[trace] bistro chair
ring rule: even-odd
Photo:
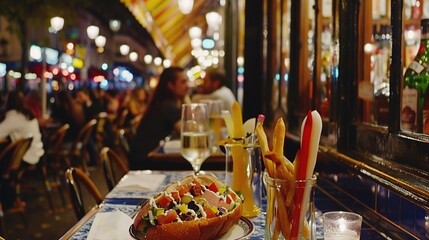
[[[105,179],[109,190],[112,190],[117,183],[119,178],[119,174],[121,177],[126,174],[129,170],[124,160],[112,149],[108,147],[104,147],[101,151],[100,154],[100,158],[102,162],[103,170]]]
[[[46,154],[53,162],[58,162],[61,156],[61,148],[64,142],[64,139],[70,127],[70,125],[66,123],[61,126],[50,136],[49,137],[47,141]]]
[[[67,167],[72,167],[72,162],[75,163],[80,161],[80,163],[84,172],[88,173],[88,167],[87,163],[90,159],[90,155],[87,148],[88,148],[89,141],[93,132],[95,127],[96,127],[97,121],[96,119],[92,119],[83,126],[80,130],[75,140],[70,144],[63,144],[60,156],[66,161]]]
[[[135,134],[133,133],[131,129],[127,128],[122,128],[118,129],[116,134],[118,139],[118,144],[117,149],[119,149],[126,157],[129,153],[130,149],[130,145],[133,139]]]
[[[128,113],[129,115],[129,110],[125,108],[123,109],[119,112],[117,117],[115,123],[116,126],[115,126],[117,129],[125,127],[126,120],[127,118]]]
[[[3,150],[0,154],[0,169],[2,181],[10,183],[10,187],[14,188],[16,195],[13,206],[7,210],[3,210],[2,202],[0,202],[0,234],[5,234],[4,223],[4,215],[11,213],[20,213],[25,224],[27,226],[27,221],[25,217],[25,204],[21,201],[20,194],[20,180],[22,173],[20,167],[23,157],[29,148],[31,144],[33,138],[31,137],[29,138],[23,138],[13,142],[9,143]],[[7,194],[6,191],[1,194]],[[5,186],[1,187],[5,189]]]
[[[130,123],[130,127],[134,135],[136,133],[139,125],[143,117],[143,114],[140,114],[131,119]]]
[[[113,146],[115,140],[114,137],[115,126],[114,121],[110,115],[106,112],[102,112],[97,115],[97,123],[95,133],[95,137],[97,144],[97,149],[101,149],[104,146]]]
[[[46,166],[44,169],[46,177],[45,182],[45,187],[47,188],[49,195],[49,201],[52,202],[51,196],[51,192],[52,188],[57,188],[61,199],[64,205],[66,205],[66,203],[63,192],[61,191],[62,181],[61,175],[63,175],[64,171],[64,164],[61,159],[61,149],[64,142],[64,139],[70,127],[70,124],[65,123],[58,128],[52,135],[50,135],[46,142],[45,155],[43,160]],[[51,181],[47,172],[51,173]],[[50,204],[53,206],[53,203]],[[46,168],[47,167],[49,171]]]
[[[87,212],[84,203],[85,202],[84,197],[88,195],[82,193],[84,192],[82,191],[84,187],[88,193],[92,196],[92,200],[98,205],[102,203],[103,197],[100,191],[93,181],[89,177],[85,172],[78,168],[71,167],[66,170],[65,176],[69,191],[70,195],[70,199],[72,203],[75,215],[79,221]]]

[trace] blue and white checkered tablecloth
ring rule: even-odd
[[[169,171],[165,172],[161,171],[131,171],[127,174],[166,174],[162,184],[157,187],[156,190],[148,191],[141,191],[122,189],[116,186],[106,197],[106,199],[97,212],[111,212],[119,210],[131,217],[138,211],[138,205],[142,199],[151,197],[162,191],[167,184],[181,179],[193,173],[189,171]],[[254,226],[253,232],[249,238],[246,239],[255,240],[264,239],[265,229],[265,214],[261,213],[256,217],[250,219]],[[74,240],[83,239],[85,240],[90,230],[95,217],[94,215],[76,231],[70,239]],[[316,230],[317,239],[323,239],[323,230],[320,221],[319,222],[321,213],[316,212],[316,220],[317,232]],[[213,172],[215,173],[210,173],[222,180],[225,176],[223,172]]]

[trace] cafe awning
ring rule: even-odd
[[[151,35],[156,45],[166,58],[168,58],[175,64],[181,66],[186,66],[192,61],[193,57],[191,54],[192,48],[188,31],[191,26],[199,26],[204,32],[207,28],[205,17],[205,13],[218,8],[218,1],[194,1],[193,9],[191,13],[186,15],[181,13],[178,6],[177,0],[120,0],[133,14],[140,23]]]

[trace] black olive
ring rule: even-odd
[[[217,215],[219,215],[217,216],[223,215],[227,213],[227,210],[224,208],[219,208],[218,211]]]
[[[189,202],[188,205],[188,209],[191,209],[195,211],[195,212],[199,211],[199,208],[194,200],[193,200]]]
[[[166,208],[168,209],[172,209],[176,206],[175,205],[174,201],[172,201],[168,204],[170,205]]]

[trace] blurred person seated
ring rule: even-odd
[[[55,94],[55,101],[52,106],[52,112],[51,114],[52,118],[58,121],[62,124],[67,123],[71,126],[65,138],[66,142],[74,141],[81,128],[85,123],[85,117],[82,105],[78,104],[74,99],[71,94],[68,90],[61,90]]]
[[[25,107],[24,102],[24,93],[17,91],[13,91],[8,93],[6,100],[5,107],[5,112],[1,122],[0,123],[0,137],[5,137],[9,136],[13,142],[21,138],[33,137],[32,143],[30,148],[24,156],[23,161],[29,164],[33,165],[38,163],[40,158],[44,152],[43,148],[43,144],[41,140],[41,134],[38,122],[33,113]]]
[[[5,105],[4,112],[0,121],[0,138],[9,138],[13,142],[19,139],[33,137],[30,147],[23,157],[21,165],[22,168],[26,168],[30,165],[36,165],[44,153],[42,138],[38,122],[32,112],[25,107],[24,102],[24,93],[17,91],[12,91],[7,94]],[[9,184],[13,184],[8,181],[7,176],[1,176],[0,190],[2,199],[3,207],[6,209],[11,207],[15,199],[15,195],[14,188]],[[4,167],[1,162],[0,160],[0,167]]]
[[[125,122],[125,126],[129,127],[133,124],[131,124],[132,120],[139,116],[142,116],[145,112],[147,108],[148,101],[149,95],[148,97],[148,92],[142,87],[138,87],[134,89],[133,90],[130,97],[130,98],[127,103],[126,108],[128,112]]]
[[[133,91],[134,90],[126,88],[128,89],[123,90],[119,96],[120,106],[120,110],[122,110],[127,107],[129,101],[131,97]]]
[[[223,110],[231,110],[232,105],[236,101],[235,97],[233,93],[226,85],[226,80],[225,75],[221,72],[215,69],[209,69],[205,71],[205,75],[203,79],[203,83],[199,87],[198,92],[192,96],[192,102],[199,102],[202,100],[222,100],[223,104]]]
[[[94,96],[96,95],[91,95],[91,92],[85,88],[81,88],[76,90],[76,102],[82,106],[85,118],[85,123],[86,123],[93,119],[98,119],[98,115],[102,112],[106,112],[106,108],[105,108],[100,100]],[[89,139],[87,149],[90,156],[89,165],[93,166],[97,164],[97,151],[98,153],[97,144],[97,131],[94,131]],[[104,97],[104,93],[98,96]],[[104,92],[102,89],[99,93]],[[104,139],[105,140],[107,141],[109,139]]]
[[[118,113],[120,106],[119,94],[117,90],[115,89],[110,89],[106,91],[104,97],[104,108],[109,115],[112,116],[116,116]]]
[[[40,94],[37,90],[32,90],[25,95],[24,102],[26,108],[31,111],[39,123],[39,126],[43,128],[44,127],[53,122],[53,119],[47,116],[43,116],[42,109],[41,105],[42,105]]]
[[[42,117],[41,100],[39,93],[35,90],[32,90],[25,95],[24,99],[24,103],[26,108],[31,111],[34,116],[34,117],[38,119]]]
[[[82,106],[85,118],[85,122],[87,122],[91,120],[91,119],[95,119],[100,112],[105,112],[106,110],[103,106],[100,101],[98,101],[95,97],[91,97],[89,90],[85,88],[79,88],[81,89],[77,89],[76,94],[76,99],[75,97],[76,102]]]
[[[150,169],[151,167],[147,160],[147,155],[153,150],[158,147],[161,140],[175,132],[180,132],[181,106],[185,101],[188,91],[187,79],[183,68],[179,67],[172,67],[164,69],[160,76],[159,82],[150,101],[147,109],[138,127],[130,147],[129,162],[129,166],[131,170],[142,169]]]

